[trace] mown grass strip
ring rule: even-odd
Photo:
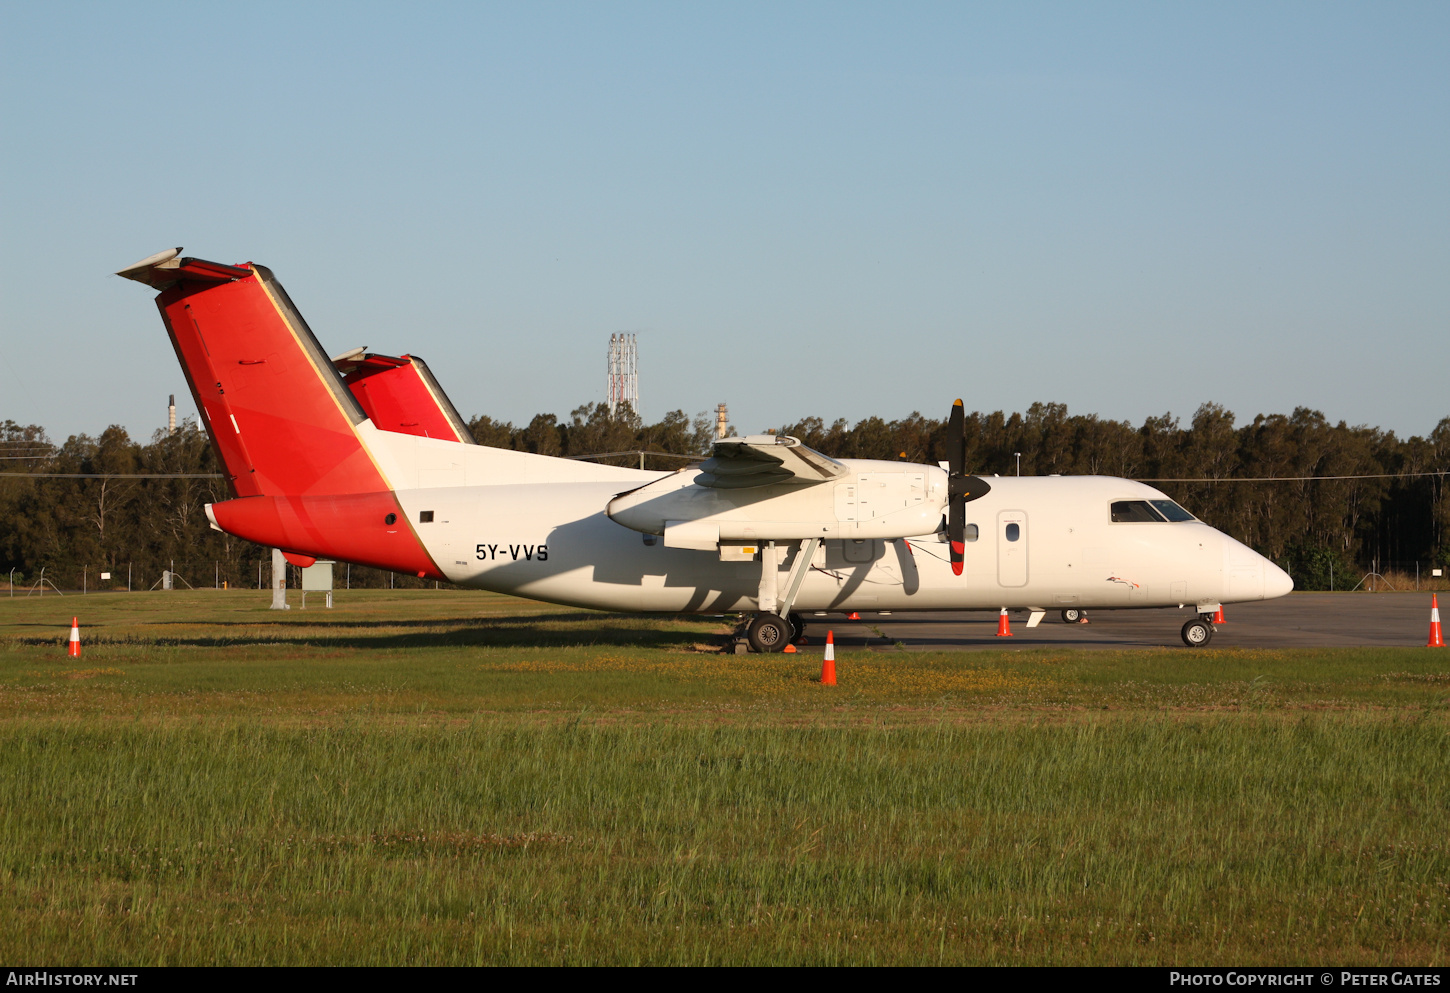
[[[737,961],[1315,961],[1427,961],[1436,957],[1446,926],[1450,852],[1443,829],[1450,751],[1438,721],[1154,719],[1132,724],[846,728],[564,724],[383,729],[359,726],[297,731],[236,725],[95,729],[13,721],[0,732],[0,887],[12,920],[0,948],[15,959],[253,962]],[[415,943],[356,944],[389,925]]]
[[[1450,797],[1450,660],[1428,651],[845,653],[836,689],[814,683],[816,660],[706,655],[695,647],[715,623],[575,614],[468,616],[456,596],[414,600],[322,624],[249,619],[228,641],[214,641],[216,601],[198,596],[191,620],[169,600],[164,636],[139,630],[154,619],[113,617],[114,639],[88,645],[79,663],[15,623],[0,648],[0,951],[15,961],[160,963],[704,963],[1032,962],[1441,963],[1450,901],[1450,858],[1444,828]],[[655,633],[647,646],[633,642],[641,624]]]

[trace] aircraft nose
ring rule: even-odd
[[[1266,559],[1264,567],[1264,599],[1270,599],[1280,597],[1285,595],[1292,591],[1294,586],[1293,581],[1288,573],[1273,563]]]

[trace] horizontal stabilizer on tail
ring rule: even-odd
[[[179,257],[182,249],[178,247],[161,252],[119,271],[117,275],[149,285],[159,290],[164,290],[183,280],[191,280],[204,283],[221,283],[248,276],[252,273],[248,268],[228,265],[187,257]]]

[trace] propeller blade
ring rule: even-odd
[[[960,476],[965,473],[966,445],[963,401],[959,398],[954,403],[949,416],[946,444],[950,476]]]
[[[948,537],[950,548],[950,560],[953,574],[960,577],[963,573],[964,561],[966,512],[965,501],[961,496],[953,495],[950,499],[948,515]]]
[[[966,445],[963,402],[959,397],[953,404],[949,417],[946,443],[949,469],[948,494],[948,535],[951,566],[955,576],[963,575],[966,514],[962,482],[965,471]]]

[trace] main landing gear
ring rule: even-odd
[[[775,541],[767,541],[761,549],[761,576],[758,589],[758,602],[761,611],[751,620],[746,629],[747,640],[752,650],[763,653],[783,651],[804,628],[801,618],[791,611],[821,539],[809,538],[799,542],[782,592],[780,588],[780,559]]]
[[[759,653],[780,652],[791,642],[794,633],[792,626],[786,619],[774,614],[761,613],[756,615],[748,625],[746,633],[747,639],[752,650]]]

